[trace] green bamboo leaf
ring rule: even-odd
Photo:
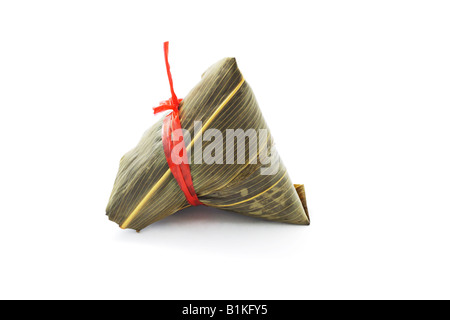
[[[275,174],[263,175],[261,170],[267,166],[256,159],[261,158],[260,149],[256,155],[251,157],[251,143],[245,143],[245,159],[238,158],[238,146],[234,144],[234,150],[227,150],[226,138],[222,140],[223,157],[222,161],[210,164],[191,161],[191,173],[195,190],[201,202],[209,206],[246,215],[270,220],[303,225],[310,224],[303,185],[293,185],[284,166],[277,156],[270,133],[260,110],[253,92],[238,68],[234,58],[226,58],[213,65],[202,75],[202,79],[191,91],[180,104],[180,120],[182,128],[188,131],[193,138],[185,148],[189,151],[198,147],[205,151],[214,142],[201,139],[206,129],[214,128],[225,134],[226,130],[265,130],[266,136],[263,141],[265,153],[280,161]],[[168,166],[163,149],[161,134],[163,118],[146,132],[136,147],[124,155],[120,162],[119,169],[106,210],[109,219],[119,224],[123,228],[142,229],[153,223],[173,214],[189,205]],[[202,132],[194,132],[195,121],[202,121]],[[232,156],[233,164],[227,164],[226,153]],[[196,150],[190,154],[192,160]]]

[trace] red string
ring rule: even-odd
[[[181,130],[181,125],[179,117],[179,103],[183,100],[177,98],[173,88],[173,82],[168,59],[168,47],[169,43],[165,41],[164,46],[165,62],[169,81],[171,94],[171,98],[165,101],[160,102],[159,106],[153,108],[155,114],[168,110],[173,111],[164,118],[162,129],[162,139],[165,156],[170,169],[174,177],[184,194],[187,200],[192,206],[203,205],[203,203],[199,200],[194,188],[184,140],[182,134],[177,141],[181,144],[181,155],[176,155],[182,157],[181,163],[177,164],[172,161],[172,153],[174,146],[174,142],[172,138],[172,134],[174,130]]]

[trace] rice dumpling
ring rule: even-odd
[[[309,218],[303,185],[293,185],[275,149],[272,137],[258,105],[253,92],[241,73],[234,58],[226,58],[217,62],[204,72],[200,81],[178,105],[179,115],[185,150],[184,159],[188,159],[192,184],[199,201],[204,205],[249,216],[293,224],[309,225]],[[191,205],[172,172],[165,154],[163,137],[164,117],[147,130],[135,148],[125,154],[120,161],[119,169],[106,210],[107,216],[121,227],[140,230]]]

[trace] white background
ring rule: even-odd
[[[0,299],[413,299],[450,298],[449,110],[450,106],[450,3],[444,1],[237,1],[2,1],[0,5],[0,164]],[[241,70],[254,91],[293,182],[305,184],[312,223],[308,228],[257,220],[207,208],[190,208],[138,232],[122,230],[104,215],[121,156],[136,144],[145,130],[162,115],[154,116],[151,108],[170,95],[164,67],[162,42],[170,40],[170,60],[177,94],[183,98],[198,81],[207,67],[226,56],[236,57]]]

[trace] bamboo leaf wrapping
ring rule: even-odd
[[[296,224],[309,224],[309,217],[307,211],[303,185],[293,185],[281,160],[278,171],[272,175],[261,175],[261,169],[264,165],[249,158],[251,143],[245,143],[246,159],[238,159],[238,146],[234,144],[233,164],[227,164],[226,140],[224,135],[223,142],[223,162],[210,164],[191,161],[191,173],[195,189],[200,201],[209,206],[264,219]],[[180,210],[189,206],[183,193],[171,173],[166,160],[162,143],[161,132],[163,119],[162,118],[145,133],[136,147],[123,156],[106,211],[109,219],[117,223],[123,228],[139,230]],[[180,119],[182,128],[189,131],[192,140],[186,146],[192,160],[196,149],[199,144],[204,151],[213,141],[203,140],[202,135],[207,129],[213,128],[225,133],[227,129],[256,129],[265,129],[267,133],[264,144],[266,152],[276,158],[277,154],[273,146],[273,140],[259,108],[253,92],[243,77],[234,58],[225,58],[212,66],[203,74],[201,80],[184,99],[180,105]],[[194,132],[194,121],[202,121],[202,132]]]

